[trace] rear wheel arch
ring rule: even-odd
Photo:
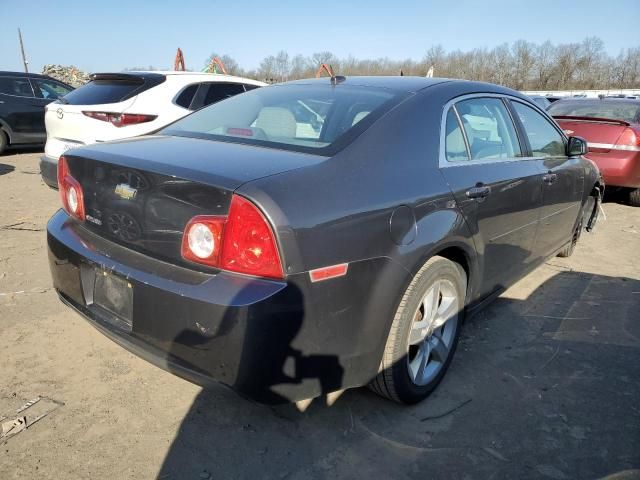
[[[467,302],[472,300],[472,295],[475,283],[479,277],[479,267],[475,258],[476,255],[475,248],[461,241],[459,242],[453,242],[441,243],[430,249],[410,268],[410,277],[407,284],[403,286],[403,293],[414,278],[427,262],[433,257],[438,256],[445,258],[461,266],[466,274],[467,280]]]

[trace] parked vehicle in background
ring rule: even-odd
[[[155,72],[98,73],[91,75],[91,81],[50,105],[46,112],[47,143],[40,165],[43,180],[50,186],[57,188],[56,170],[58,159],[67,149],[83,145],[143,135],[155,131],[200,108],[243,92],[266,85],[262,82],[234,76],[191,72]]]
[[[0,154],[9,146],[41,145],[45,143],[46,137],[44,117],[46,105],[72,91],[73,87],[47,76],[32,73],[12,72],[6,72],[0,71]]]
[[[548,111],[569,135],[579,135],[587,140],[590,150],[586,156],[597,164],[608,188],[612,186],[624,189],[631,204],[640,207],[640,100],[603,98],[604,99],[568,99],[553,104]]]
[[[544,110],[546,110],[552,102],[546,97],[544,96],[530,96],[530,97],[536,104],[537,105]]]
[[[475,311],[553,255],[570,255],[585,225],[592,227],[600,177],[596,165],[582,158],[587,142],[577,137],[567,138],[553,120],[521,93],[491,84],[431,78],[397,76],[302,80],[258,89],[202,109],[151,136],[72,149],[61,158],[58,175],[63,206],[48,223],[48,249],[54,287],[61,299],[119,344],[201,385],[217,380],[263,402],[299,401],[367,384],[379,394],[402,403],[414,403],[428,397],[445,374],[455,350],[465,312]]]

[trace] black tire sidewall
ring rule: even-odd
[[[437,386],[444,376],[454,355],[458,342],[461,326],[464,319],[464,308],[466,293],[466,275],[464,271],[459,265],[444,258],[439,258],[425,270],[424,270],[416,282],[411,292],[406,298],[406,303],[401,315],[401,319],[398,324],[399,332],[397,336],[398,341],[395,347],[395,360],[392,372],[395,389],[398,396],[402,402],[410,404],[419,402],[428,396]],[[407,353],[408,337],[414,319],[414,315],[418,308],[422,299],[435,280],[442,278],[452,281],[457,291],[461,309],[458,315],[458,320],[453,336],[453,340],[447,360],[436,377],[429,383],[423,386],[415,385],[409,375],[406,357]]]
[[[4,130],[0,129],[0,155],[4,153],[5,150],[8,145],[8,137]]]
[[[631,189],[628,194],[628,201],[630,205],[636,207],[640,207],[640,188],[636,188],[638,189]]]

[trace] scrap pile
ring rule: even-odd
[[[66,66],[48,64],[43,67],[42,74],[47,75],[75,87],[83,85],[89,81],[89,74],[81,71],[74,66]]]

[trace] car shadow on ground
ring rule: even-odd
[[[7,148],[1,156],[7,157],[24,154],[37,153],[41,153],[45,150],[43,145],[29,145],[27,146],[11,146]]]
[[[183,420],[158,472],[158,478],[271,478],[276,479],[403,478],[595,478],[640,467],[640,372],[636,366],[640,363],[640,281],[561,270],[524,299],[502,297],[465,323],[454,361],[442,384],[426,402],[406,408],[385,400],[363,388],[347,391],[331,408],[318,399],[302,414],[292,404],[272,407],[254,403],[221,386],[200,391]]]
[[[13,172],[15,169],[15,167],[11,165],[5,164],[0,163],[0,176],[3,175]]]

